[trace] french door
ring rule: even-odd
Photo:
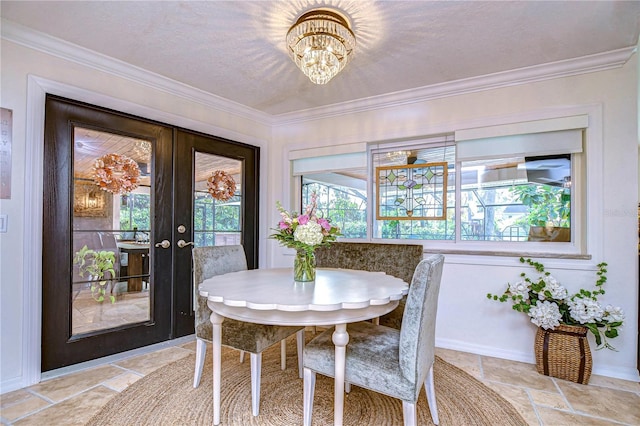
[[[259,148],[187,130],[54,96],[47,96],[45,120],[44,209],[43,230],[42,372],[194,333],[193,303],[195,295],[192,282],[191,247],[201,245],[244,244],[249,267],[257,266],[257,199]],[[214,175],[224,177],[225,186],[218,188]]]

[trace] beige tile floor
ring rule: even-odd
[[[589,385],[581,385],[541,375],[536,372],[534,365],[442,349],[437,349],[437,355],[469,373],[503,396],[514,405],[530,425],[560,426],[569,425],[640,425],[640,383],[608,378],[600,376],[592,376]],[[2,425],[30,425],[45,426],[82,425],[115,395],[137,380],[160,367],[190,354],[195,350],[195,341],[182,341],[175,345],[161,345],[153,350],[122,357],[118,360],[106,362],[78,372],[74,372],[48,379],[34,386],[0,395],[0,416]]]

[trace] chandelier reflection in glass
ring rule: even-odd
[[[295,63],[314,84],[326,84],[345,67],[353,55],[355,44],[355,38],[346,17],[336,11],[325,9],[318,9],[304,13],[289,30],[286,37],[289,54]]]

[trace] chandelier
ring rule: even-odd
[[[318,9],[304,13],[289,30],[286,37],[289,54],[295,63],[314,84],[326,84],[345,67],[353,55],[355,44],[355,36],[351,30],[347,18],[334,10]]]

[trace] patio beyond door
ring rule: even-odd
[[[195,245],[245,244],[250,266],[256,264],[257,194],[257,164],[259,148],[178,128],[58,97],[48,96],[46,104],[44,184],[43,251],[42,372],[183,336],[193,333],[193,289],[191,267],[191,248]],[[228,186],[219,185],[221,175]]]

